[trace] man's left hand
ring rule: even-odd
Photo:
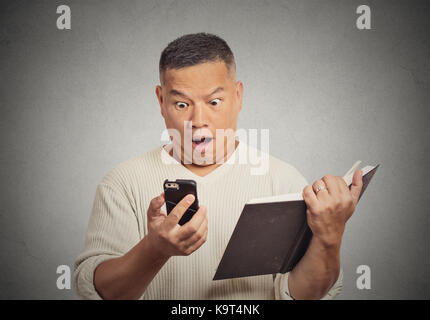
[[[362,187],[362,174],[361,170],[357,170],[354,174],[350,190],[343,178],[339,176],[327,175],[320,179],[315,181],[312,186],[308,185],[303,190],[303,198],[307,205],[307,221],[309,226],[313,233],[313,237],[326,247],[340,246],[346,222],[350,218],[356,207]],[[317,192],[319,186],[324,188]]]

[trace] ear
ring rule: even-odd
[[[163,117],[163,118],[165,117],[164,112],[163,104],[162,87],[159,85],[157,85],[155,91],[160,107],[161,114]]]
[[[244,90],[243,84],[240,80],[236,82],[236,96],[239,106],[239,110],[240,112],[242,108],[243,88]]]

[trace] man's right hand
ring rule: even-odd
[[[168,216],[161,208],[165,201],[163,192],[161,195],[151,200],[147,213],[148,229],[148,239],[155,250],[164,258],[169,258],[177,255],[181,256],[188,255],[195,251],[206,241],[208,229],[208,224],[206,212],[207,210],[205,206],[201,206],[189,221],[182,226],[178,224],[179,221],[188,208],[194,201],[194,196],[190,194],[183,198],[172,210]]]

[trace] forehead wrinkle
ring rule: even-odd
[[[190,68],[188,73],[186,69],[182,74],[181,69],[168,69],[164,78],[168,95],[183,97],[192,100],[193,97],[197,98],[206,99],[219,92],[226,92],[231,90],[230,85],[234,83],[234,77],[232,77],[231,70],[228,69],[223,62],[223,72],[217,69],[212,80],[208,79],[202,79],[202,81],[197,81],[194,76],[195,71],[198,76],[207,74],[206,70],[204,74],[201,70],[197,69],[198,65]],[[206,66],[214,65],[214,63],[206,64]]]

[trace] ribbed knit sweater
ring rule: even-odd
[[[157,148],[119,164],[107,173],[97,187],[83,250],[75,262],[74,283],[79,296],[86,299],[102,299],[94,287],[93,277],[96,267],[104,261],[124,255],[148,233],[147,224],[147,211],[150,201],[163,191],[163,183],[165,179],[192,179],[196,181],[199,204],[207,206],[208,233],[206,242],[189,256],[175,256],[170,258],[148,286],[141,299],[291,299],[288,288],[288,273],[282,274],[258,276],[212,281],[214,274],[243,208],[247,201],[255,198],[301,192],[308,183],[295,167],[267,154],[268,170],[263,174],[256,174],[255,170],[258,166],[255,162],[251,163],[248,156],[262,155],[260,150],[240,142],[228,160],[213,171],[202,177],[195,174],[169,155],[163,145]],[[341,270],[338,280],[323,299],[333,298],[341,291],[343,274]],[[168,164],[162,162],[162,157],[173,162]]]

